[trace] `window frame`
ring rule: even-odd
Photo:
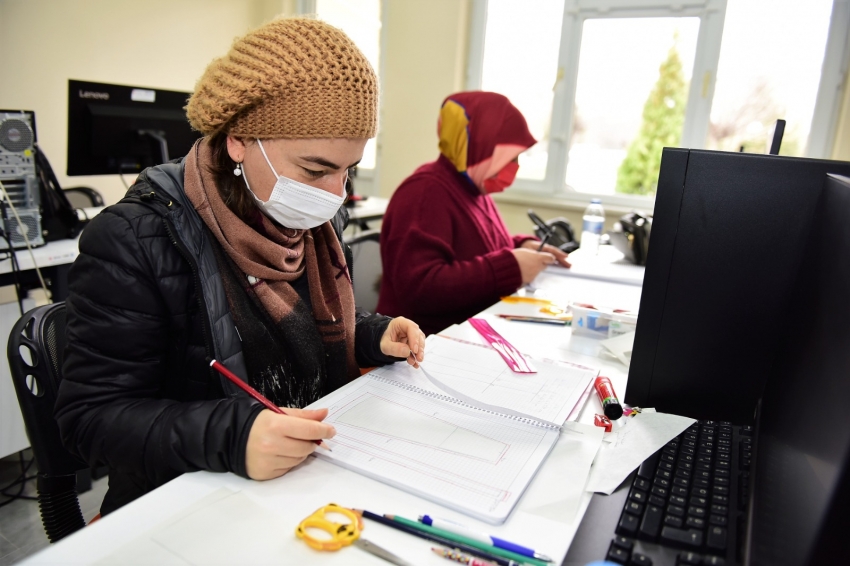
[[[681,143],[680,147],[702,149],[706,146],[726,12],[727,0],[565,0],[559,48],[557,80],[554,90],[548,158],[545,178],[541,180],[517,179],[510,194],[499,195],[498,200],[517,203],[535,202],[581,210],[591,198],[602,197],[606,208],[613,212],[637,209],[653,210],[656,196],[613,195],[576,191],[566,184],[570,135],[572,131],[583,25],[587,19],[651,17],[700,17],[700,25]],[[817,98],[805,155],[809,157],[828,158],[831,152],[850,58],[850,0],[834,0]],[[488,5],[488,0],[473,0],[470,26],[466,89],[481,90]]]

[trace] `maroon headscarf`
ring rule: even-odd
[[[483,189],[485,180],[496,175],[521,153],[536,143],[536,139],[531,135],[525,119],[518,109],[503,95],[491,92],[473,91],[453,94],[445,99],[441,108],[438,129],[440,151],[455,167],[460,173],[465,174],[478,188]]]

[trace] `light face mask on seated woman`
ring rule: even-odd
[[[261,140],[257,141],[265,159],[277,180],[268,201],[264,202],[257,197],[251,189],[247,179],[247,175],[243,175],[246,185],[260,208],[268,216],[286,228],[299,229],[309,229],[317,227],[333,218],[344,201],[345,197],[345,180],[340,188],[342,195],[335,195],[328,192],[277,174],[266,153]]]

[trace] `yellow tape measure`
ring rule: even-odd
[[[363,528],[362,518],[351,510],[332,503],[319,509],[300,523],[296,530],[297,537],[302,539],[312,548],[324,551],[334,551],[351,544],[358,539]],[[311,528],[318,529],[329,534],[332,538],[328,539],[315,537],[307,530]],[[351,521],[347,523],[336,522],[327,518],[327,514],[341,514]]]

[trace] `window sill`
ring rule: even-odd
[[[634,211],[650,212],[654,207],[655,201],[638,197],[631,197],[619,195],[597,195],[589,193],[565,192],[555,196],[534,191],[530,191],[515,187],[503,193],[493,195],[493,199],[498,203],[544,207],[558,210],[583,212],[592,198],[601,198],[606,213],[624,214]]]

